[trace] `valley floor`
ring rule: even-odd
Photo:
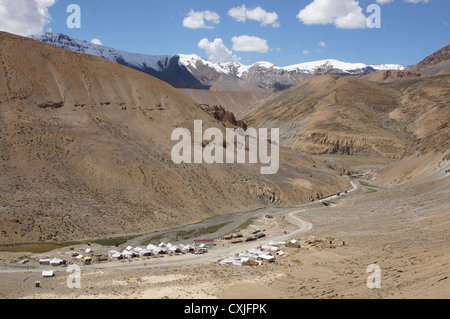
[[[301,248],[285,248],[286,255],[278,258],[275,263],[252,267],[219,264],[220,251],[229,253],[224,244],[219,244],[195,264],[181,262],[185,256],[166,257],[165,262],[172,258],[179,258],[180,262],[167,263],[162,267],[149,267],[144,259],[137,263],[110,263],[103,267],[83,266],[81,274],[81,289],[67,289],[66,281],[69,274],[60,269],[53,278],[43,278],[39,272],[16,272],[0,273],[0,298],[183,298],[192,299],[217,298],[246,299],[357,298],[450,298],[450,254],[448,247],[450,240],[450,190],[448,178],[412,186],[401,186],[391,189],[382,189],[365,186],[339,200],[330,199],[327,206],[317,203],[306,206],[296,215],[313,226],[293,237],[300,242]],[[265,244],[272,237],[289,233],[299,227],[288,222],[290,208],[275,214],[272,222],[262,217],[251,226],[271,228],[267,238],[255,243],[254,247]],[[371,273],[366,272],[368,265],[377,264],[381,271],[381,288],[368,289],[367,280]],[[2,253],[1,259],[14,258],[13,254]],[[42,288],[35,288],[35,281],[41,281]]]

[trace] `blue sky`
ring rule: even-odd
[[[0,11],[10,11],[8,16],[0,17],[0,29],[22,35],[37,34],[51,30],[84,40],[99,39],[103,45],[127,51],[156,55],[183,53],[194,54],[215,59],[234,59],[248,65],[259,61],[269,61],[279,66],[285,66],[310,61],[332,58],[347,62],[360,62],[368,64],[395,63],[412,64],[450,43],[450,0],[334,0],[292,0],[187,1],[174,0],[166,1],[142,0],[125,1],[107,0],[0,0]],[[360,16],[367,17],[372,13],[365,11],[370,4],[378,4],[381,10],[381,28],[367,28]],[[70,14],[66,11],[69,4],[77,4],[81,10],[81,28],[68,28],[66,21]],[[26,23],[12,20],[23,17],[13,11],[29,11],[30,16],[34,14],[36,23],[33,29],[21,30]],[[35,16],[44,12],[45,18]],[[22,1],[24,6],[18,7]]]

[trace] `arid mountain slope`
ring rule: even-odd
[[[361,77],[362,79],[375,82],[386,83],[398,82],[407,81],[420,78],[425,76],[425,74],[417,71],[405,70],[386,70],[382,71],[379,71],[368,74]]]
[[[445,72],[446,69],[450,68],[450,45],[447,46],[430,55],[415,65],[404,70],[381,70],[364,75],[360,78],[370,81],[383,83],[387,83],[408,81],[438,74],[441,72]]]
[[[251,126],[264,126],[271,122],[281,128],[281,136],[283,145],[313,154],[335,154],[366,155],[401,158],[408,147],[417,140],[438,132],[443,125],[450,120],[449,100],[450,92],[450,76],[445,74],[400,83],[380,84],[353,77],[325,76],[308,79],[285,91],[274,95],[256,104],[237,116]]]
[[[440,72],[445,69],[450,68],[450,44],[428,56],[423,60],[415,65],[411,69],[415,71],[420,71],[426,74],[430,75],[434,75]]]
[[[243,211],[269,204],[290,204],[307,201],[308,196],[325,195],[347,188],[349,183],[308,156],[284,153],[280,157],[280,171],[274,175],[261,176],[259,172],[260,165],[190,164],[173,164],[170,153],[175,141],[171,141],[171,134],[174,128],[187,127],[192,133],[193,119],[202,120],[204,127],[224,127],[173,87],[146,74],[95,56],[71,52],[33,40],[0,32],[0,227],[2,244],[51,240],[74,240],[121,236],[142,233],[194,222],[216,215]]]
[[[361,80],[355,77],[327,75],[307,79],[292,88],[274,95],[254,105],[239,115],[248,125],[259,127],[272,123],[280,128],[280,136],[283,145],[301,151],[313,154],[369,155],[391,157],[400,157],[406,149],[405,143],[387,128],[389,120],[387,114],[399,107],[398,92],[383,88],[374,83]]]

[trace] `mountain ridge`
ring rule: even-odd
[[[378,70],[404,70],[406,66],[398,64],[367,65],[362,63],[349,63],[331,59],[301,63],[282,67],[277,66],[270,62],[260,61],[250,65],[246,65],[236,62],[219,63],[210,61],[194,54],[158,55],[149,55],[129,52],[91,43],[86,41],[75,39],[59,33],[47,33],[40,36],[31,36],[30,38],[56,46],[67,50],[100,56],[114,62],[128,66],[161,79],[177,88],[200,89],[212,89],[222,91],[235,91],[242,91],[241,85],[237,84],[224,89],[219,85],[214,86],[217,79],[230,78],[243,80],[252,84],[248,89],[253,90],[264,89],[271,92],[279,91],[287,88],[310,76],[326,74],[353,75],[359,76],[374,72]]]

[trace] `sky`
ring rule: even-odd
[[[262,61],[268,61],[281,67],[305,62],[328,59],[335,59],[346,62],[373,64],[391,63],[412,65],[450,43],[450,0],[279,0],[197,1],[175,0],[166,1],[138,0],[0,0],[0,30],[24,36],[37,35],[47,32],[62,33],[75,38],[126,51],[153,55],[194,54],[218,62],[238,61],[247,65]]]

